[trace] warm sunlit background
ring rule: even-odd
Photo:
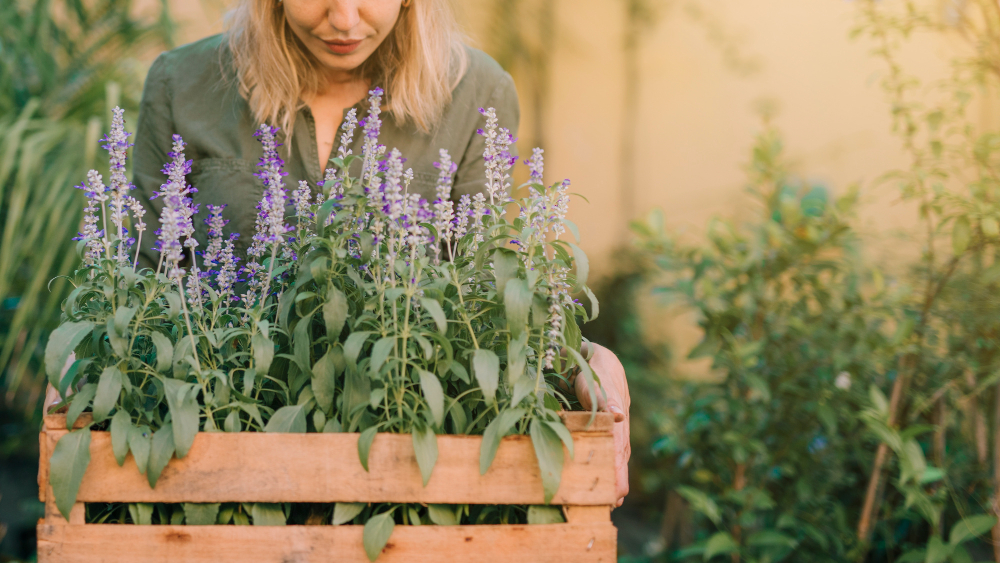
[[[903,110],[883,88],[891,72],[871,33],[854,34],[867,10],[910,15],[923,24],[907,39],[891,36],[895,61],[920,82],[909,91],[922,112],[957,92],[948,82],[956,63],[983,62],[979,72],[989,77],[1000,45],[1000,9],[990,0],[455,0],[456,9],[473,45],[487,51],[511,72],[518,86],[522,112],[519,149],[525,155],[535,143],[545,148],[547,178],[569,178],[582,199],[574,201],[569,215],[579,226],[605,310],[589,335],[619,349],[635,386],[633,494],[616,516],[624,561],[665,561],[688,554],[701,559],[712,540],[725,558],[737,551],[750,561],[772,547],[797,562],[796,549],[808,548],[832,560],[897,561],[970,514],[995,512],[988,500],[1000,486],[1000,470],[989,461],[1000,448],[1000,419],[994,398],[998,334],[989,320],[968,321],[946,303],[932,328],[900,333],[896,326],[932,326],[922,302],[951,299],[982,312],[995,309],[991,218],[996,214],[999,168],[990,157],[1000,119],[995,76],[970,85],[965,120],[948,131],[954,145],[968,138],[967,154],[986,155],[979,164],[916,167],[893,114]],[[32,327],[29,317],[56,318],[41,286],[26,281],[47,276],[65,256],[38,263],[45,220],[27,221],[44,190],[67,183],[64,177],[30,186],[7,176],[15,164],[16,120],[34,95],[50,117],[76,119],[68,130],[84,139],[89,110],[103,107],[103,99],[65,109],[74,92],[48,98],[32,90],[31,77],[11,72],[4,59],[17,35],[12,19],[0,25],[1,80],[26,80],[0,103],[0,226],[7,230],[0,244],[0,320],[7,343],[0,351],[0,527],[0,557],[31,557],[34,522],[42,505],[33,499],[37,442],[32,445],[41,385],[37,355],[47,327]],[[761,135],[780,135],[790,179],[770,185],[780,196],[787,185],[819,187],[830,201],[859,189],[851,243],[837,248],[856,276],[790,270],[770,276],[745,269],[698,295],[698,303],[668,304],[654,288],[678,282],[649,264],[697,260],[660,247],[638,254],[630,223],[659,208],[669,240],[703,245],[709,221],[718,216],[736,226],[781,217],[748,191],[753,150]],[[976,467],[940,486],[929,480],[920,491],[941,510],[925,522],[912,514],[906,481],[879,500],[886,503],[869,558],[852,541],[877,442],[865,432],[870,383],[888,395],[899,372],[911,369],[915,389],[905,422],[953,429],[952,442],[927,434],[919,443],[930,465]],[[154,36],[125,51],[109,51],[115,72],[74,77],[87,87],[112,77],[111,95],[136,98],[146,66],[167,44],[180,45],[221,31],[228,0],[169,0],[166,15],[159,0],[140,0],[128,9],[134,19],[152,27]],[[922,201],[945,208],[931,228],[958,259],[921,279],[928,245],[918,197],[903,201],[902,190],[885,176],[897,170],[942,171],[948,176]],[[807,463],[756,450],[758,446],[814,458],[837,450],[837,475],[821,478],[831,489],[799,477]],[[760,349],[735,347],[740,363],[716,349],[700,359],[685,359],[700,341],[743,343],[744,337],[768,350],[788,346],[787,361],[764,360]],[[803,324],[830,328],[791,342],[758,334],[800,314]],[[799,291],[798,280],[819,278],[830,284],[796,306],[765,308]],[[851,296],[839,295],[832,306],[823,299],[854,283],[864,284],[862,307],[850,310]],[[779,287],[754,297],[727,294],[725,288],[754,286],[758,277]],[[827,255],[799,245],[788,253],[792,264],[814,264]],[[941,197],[960,178],[976,195],[964,203]],[[816,432],[777,447],[806,420],[823,422]],[[998,558],[987,540],[967,548],[977,561]],[[756,487],[775,498],[774,486],[792,496],[765,501],[748,493]],[[856,344],[879,330],[888,334],[883,344]],[[972,561],[954,551],[938,561]],[[962,246],[958,213],[970,233]],[[722,445],[693,436],[702,428]],[[760,413],[738,411],[760,399]],[[746,260],[763,261],[772,256],[765,249]],[[684,380],[717,387],[684,388]],[[917,370],[903,357],[928,362]],[[703,320],[722,310],[717,325]],[[51,2],[58,22],[62,2]],[[888,29],[904,20],[882,20]],[[837,309],[836,320],[820,314]],[[952,278],[969,283],[951,288]]]

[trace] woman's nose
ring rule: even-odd
[[[328,17],[329,22],[337,31],[348,32],[356,27],[360,21],[359,0],[329,0]]]

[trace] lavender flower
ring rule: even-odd
[[[111,130],[102,140],[102,147],[108,151],[109,155],[110,179],[110,198],[111,220],[117,231],[118,244],[115,257],[121,264],[128,260],[123,248],[125,236],[124,224],[127,218],[131,198],[128,193],[133,187],[128,180],[125,174],[127,151],[132,144],[128,142],[129,133],[124,130],[124,110],[117,106],[113,111]]]
[[[483,154],[486,165],[486,186],[490,199],[490,204],[494,205],[504,201],[511,183],[506,181],[510,178],[509,171],[516,161],[516,157],[511,156],[509,148],[515,140],[506,128],[499,128],[495,110],[493,107],[486,109],[480,109],[480,113],[486,117],[487,121],[485,130],[481,129],[477,132],[484,136],[486,147]]]
[[[183,257],[182,237],[190,236],[194,230],[190,222],[195,210],[189,196],[193,189],[186,183],[186,174],[190,173],[191,161],[186,160],[184,152],[185,143],[179,135],[174,135],[172,150],[169,154],[172,160],[162,170],[168,175],[168,182],[161,186],[162,192],[154,194],[153,198],[162,197],[165,204],[160,215],[159,245],[161,254],[161,265],[165,261],[167,276],[179,284],[184,273],[179,264]]]
[[[468,230],[469,223],[472,213],[472,204],[471,197],[464,193],[460,198],[454,222],[454,235],[456,240],[464,237]]]
[[[440,161],[433,164],[440,171],[435,191],[436,198],[434,202],[434,226],[439,238],[438,244],[433,245],[433,251],[435,255],[435,263],[438,263],[442,243],[449,249],[449,257],[452,253],[450,246],[454,216],[453,205],[451,199],[452,177],[457,168],[457,164],[453,163],[447,150],[441,148],[439,152]]]
[[[311,191],[306,180],[300,180],[298,186],[292,193],[292,198],[295,208],[295,214],[300,228],[304,223],[309,221],[313,217],[310,211],[311,199]]]
[[[568,213],[569,203],[569,195],[568,190],[571,182],[567,179],[555,186],[554,201],[552,207],[551,226],[557,240],[565,230],[563,221]]]
[[[569,285],[566,281],[569,269],[559,265],[553,265],[548,273],[547,278],[549,289],[549,294],[548,298],[549,304],[548,310],[549,316],[546,329],[547,347],[543,360],[545,369],[552,369],[558,352],[561,346],[561,340],[564,323],[564,314],[563,307],[567,302],[571,305],[572,301],[569,295]]]
[[[284,214],[287,197],[282,177],[288,174],[283,171],[284,161],[279,157],[275,135],[279,129],[262,124],[255,135],[259,138],[263,146],[263,154],[258,163],[259,170],[255,175],[262,180],[264,187],[264,195],[260,203],[261,211],[265,216],[267,229],[266,241],[279,245],[284,241],[284,235],[291,230],[284,222]]]
[[[234,244],[239,235],[238,233],[232,233],[225,242],[218,259],[218,263],[220,267],[216,276],[216,283],[222,302],[226,303],[229,297],[232,293],[233,286],[236,280],[236,276],[237,262],[240,260],[234,256]]]
[[[87,201],[87,205],[84,210],[84,228],[73,240],[86,240],[86,246],[87,250],[84,256],[84,263],[88,265],[96,265],[99,261],[104,250],[104,230],[99,228],[97,212],[107,199],[106,188],[102,181],[101,175],[95,170],[90,170],[88,175],[86,184],[77,187],[84,191]]]
[[[537,147],[533,149],[531,158],[525,161],[529,168],[530,172],[530,182],[539,184],[543,183],[544,158],[543,156],[544,150]]]
[[[204,220],[208,228],[208,243],[203,258],[204,265],[213,265],[217,264],[223,245],[223,231],[224,227],[229,221],[223,218],[222,213],[226,205],[217,206],[215,205],[208,205],[209,217]]]
[[[400,152],[394,148],[390,153],[385,164],[386,168],[384,186],[384,196],[387,206],[386,210],[390,220],[395,221],[399,219],[403,211],[403,190],[400,182],[403,174],[402,165],[402,157]]]
[[[362,150],[363,163],[361,180],[364,185],[368,185],[377,172],[377,162],[381,152],[385,148],[379,149],[378,138],[382,122],[379,116],[381,112],[381,102],[384,90],[377,87],[369,92],[369,110],[364,122],[364,142]]]
[[[353,107],[348,113],[341,126],[342,133],[341,138],[341,142],[337,154],[337,158],[343,160],[352,154],[352,150],[349,148],[353,141],[353,137],[355,129],[358,123],[357,118],[357,110]],[[324,179],[320,185],[323,187],[328,199],[343,193],[343,183],[348,177],[348,172],[345,167],[342,177],[336,168],[327,168],[324,175]]]

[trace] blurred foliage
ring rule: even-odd
[[[59,319],[59,305],[69,286],[55,276],[72,269],[77,258],[73,246],[64,243],[79,230],[83,197],[72,187],[84,178],[87,169],[94,167],[97,144],[105,124],[98,116],[109,115],[109,107],[118,104],[136,110],[142,82],[142,68],[133,58],[145,45],[168,42],[173,26],[166,16],[154,22],[137,19],[132,0],[36,0],[0,2],[0,370],[0,396],[4,433],[0,438],[0,456],[7,457],[36,442],[32,420],[37,417],[45,379],[40,375],[42,344]]]

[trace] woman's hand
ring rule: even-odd
[[[621,506],[629,491],[628,464],[631,452],[629,419],[630,397],[624,368],[614,353],[602,346],[591,343],[586,343],[593,347],[594,352],[589,364],[607,395],[606,399],[599,389],[597,394],[597,410],[613,412],[615,422],[613,433],[616,452],[615,458],[617,506]],[[584,378],[576,377],[574,383],[576,396],[585,409],[591,409],[590,395]]]

